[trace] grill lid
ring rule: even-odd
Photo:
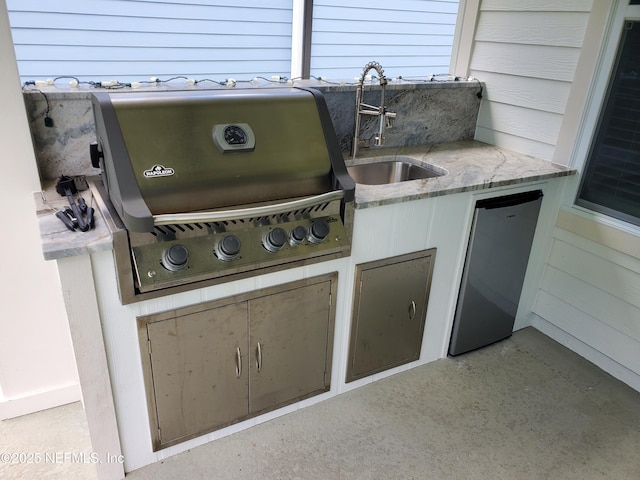
[[[299,88],[128,93],[96,93],[92,98],[102,168],[110,199],[128,230],[141,232],[153,230],[155,219],[168,215],[260,205],[322,195],[332,192],[341,192],[348,203],[353,200],[355,185],[348,175],[323,96],[319,91]]]

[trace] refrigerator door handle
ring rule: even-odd
[[[542,190],[537,190],[535,191],[525,192],[523,193],[492,198],[491,199],[479,200],[476,204],[476,208],[492,209],[501,208],[519,205],[537,200],[543,196]]]

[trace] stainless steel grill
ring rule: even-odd
[[[350,254],[353,209],[354,183],[347,173],[324,99],[319,91],[297,88],[137,93],[101,93],[92,95],[97,141],[92,147],[92,163],[102,169],[102,186],[95,187],[103,213],[113,231],[121,299],[124,303],[295,266],[342,257]]]

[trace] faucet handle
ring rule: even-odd
[[[387,129],[392,128],[392,119],[395,119],[396,117],[396,113],[389,112],[385,112],[384,116],[385,120],[385,125]]]

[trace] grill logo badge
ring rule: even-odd
[[[157,164],[150,169],[144,171],[143,173],[146,178],[162,177],[174,175],[174,169],[172,168],[165,167],[162,165]]]

